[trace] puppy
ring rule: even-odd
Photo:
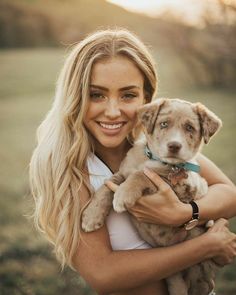
[[[159,99],[143,106],[138,110],[138,119],[144,128],[145,139],[135,143],[134,147],[130,149],[119,170],[110,180],[120,185],[114,194],[104,185],[97,191],[90,204],[84,211],[82,217],[82,227],[84,231],[92,231],[101,227],[112,206],[116,212],[122,212],[132,207],[141,196],[158,192],[158,188],[143,174],[144,167],[151,168],[168,182],[182,202],[189,203],[206,195],[208,187],[206,182],[199,174],[199,168],[195,158],[203,143],[207,144],[212,136],[218,131],[222,124],[220,119],[206,107],[199,103],[193,104],[189,102],[177,99]],[[213,288],[213,282],[216,266],[213,261],[208,260],[167,278],[168,289],[170,295],[208,295]],[[206,230],[202,227],[196,227],[192,228],[191,221],[186,225],[186,229],[192,229],[183,233],[183,228],[139,222],[131,216],[132,221],[137,228],[142,238],[154,247],[161,246],[168,246],[178,242],[198,236]]]

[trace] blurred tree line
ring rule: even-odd
[[[200,85],[208,85],[216,87],[234,86],[236,78],[236,8],[235,1],[217,0],[198,0],[208,2],[199,26],[190,26],[183,22],[181,18],[168,12],[158,18],[150,18],[146,16],[129,12],[103,0],[0,0],[0,48],[32,47],[47,46],[59,46],[73,43],[79,40],[86,34],[96,29],[117,26],[125,27],[138,33],[144,40],[158,48],[167,48],[179,56],[189,69],[196,83]]]
[[[187,26],[179,23],[179,20],[172,17],[172,21],[176,22],[176,25],[172,26],[171,30],[168,35],[172,35],[171,42],[173,47],[182,57],[186,64],[191,70],[191,72],[198,84],[204,84],[216,87],[231,86],[235,85],[236,79],[236,6],[236,1],[233,2],[221,0],[208,1],[208,6],[202,15],[201,24],[199,28]],[[213,1],[214,3],[214,10],[212,10]]]

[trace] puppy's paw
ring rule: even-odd
[[[114,196],[113,205],[114,211],[118,212],[116,213],[121,213],[125,211],[126,211],[125,205],[123,201],[118,199],[119,198],[115,198]]]
[[[93,214],[92,209],[91,211],[89,207],[85,209],[82,215],[82,225],[81,223],[82,229],[86,232],[91,232],[96,230],[100,228],[104,225],[104,218],[102,214]]]
[[[114,210],[118,213],[121,213],[125,211],[129,208],[133,207],[135,203],[135,199],[131,197],[131,193],[129,197],[127,197],[127,194],[122,192],[122,190],[117,190],[115,194],[114,193],[113,206]]]

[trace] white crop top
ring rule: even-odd
[[[136,229],[133,225],[129,217],[129,212],[117,213],[112,209],[109,215],[106,220],[106,224],[108,229],[111,245],[113,250],[143,249],[151,248],[151,246],[143,240],[140,237]],[[95,191],[104,183],[104,180],[109,178],[112,176],[112,172],[110,170],[96,155],[92,155],[88,158],[87,163],[89,174],[90,183]]]

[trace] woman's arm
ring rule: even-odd
[[[236,215],[236,187],[229,179],[214,163],[204,156],[200,154],[197,159],[201,167],[201,176],[207,180],[209,187],[207,195],[203,198],[195,202],[198,204],[200,213],[200,219],[207,220],[211,219],[215,220],[221,217],[227,218],[228,219]]]
[[[209,258],[216,256],[220,256],[224,263],[230,262],[236,253],[236,236],[228,231],[225,221],[218,221],[221,225],[220,230],[211,230],[201,236],[189,241],[173,246],[162,248],[143,250],[112,251],[106,227],[91,233],[84,233],[81,229],[81,237],[77,253],[74,258],[74,263],[75,267],[90,285],[100,294],[106,294],[111,292],[122,291],[140,286],[163,279],[176,272]],[[82,188],[80,196],[84,196],[81,199],[82,204],[85,204],[89,198],[89,194],[85,188]]]
[[[236,187],[231,181],[213,162],[203,155],[199,154],[197,159],[200,165],[201,169],[201,176],[207,180],[208,186],[208,192],[205,197],[195,201],[198,205],[199,209],[199,215],[200,221],[216,220],[222,217],[228,219],[236,215]],[[180,225],[191,219],[192,212],[192,208],[188,205],[184,205],[182,208],[182,218],[179,219]]]

